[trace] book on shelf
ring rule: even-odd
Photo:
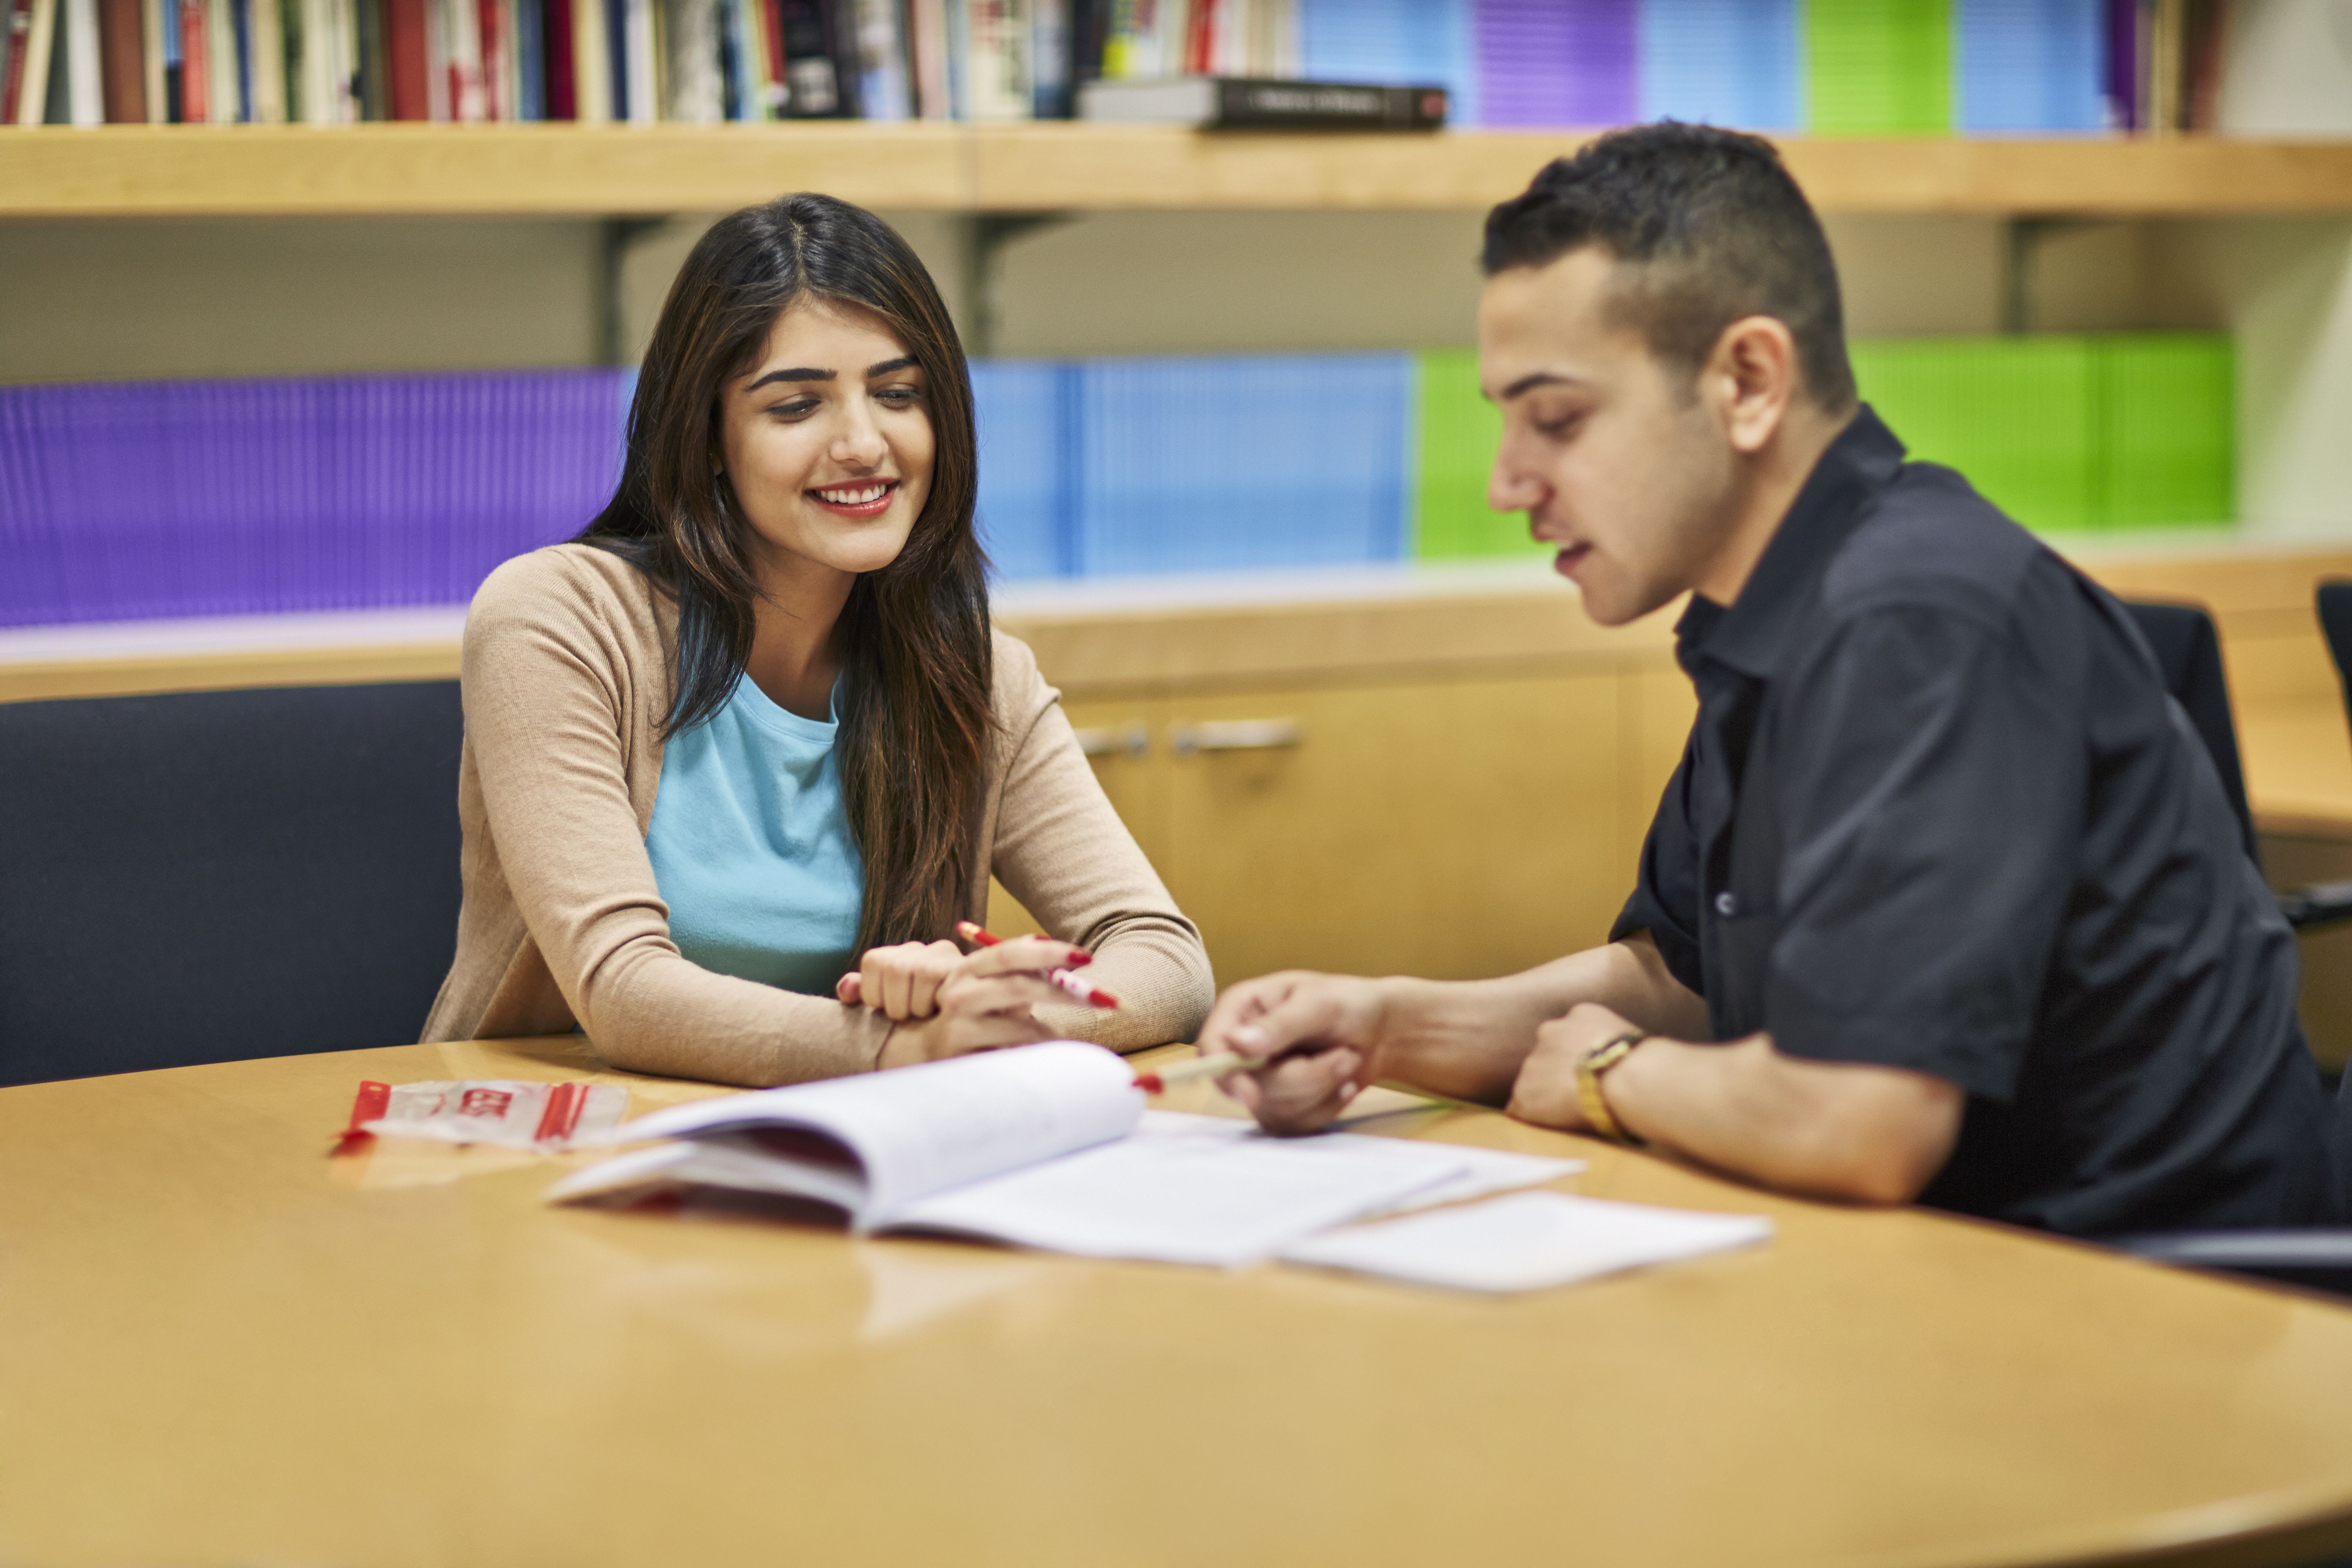
[[[1079,119],[1097,122],[1181,124],[1213,130],[1433,131],[1446,124],[1448,89],[1435,84],[1392,86],[1252,79],[1181,77],[1153,80],[1095,80],[1079,89]]]
[[[0,83],[15,83],[0,122],[374,121],[760,121],[787,118],[907,120],[1144,119],[1206,125],[1300,125],[1330,116],[1236,102],[1232,83],[1442,88],[1450,125],[1591,127],[1665,118],[1818,135],[2159,135],[2211,130],[2333,134],[2352,131],[2352,60],[2322,4],[2231,5],[2231,0],[1,0]]]

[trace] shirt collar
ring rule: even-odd
[[[1811,586],[1863,518],[1869,500],[1895,477],[1906,456],[1903,444],[1865,404],[1822,454],[1735,602],[1727,608],[1695,594],[1676,626],[1678,658],[1688,670],[1701,655],[1761,679],[1776,673],[1790,636],[1801,621]]]

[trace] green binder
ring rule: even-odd
[[[1853,344],[1851,353],[1861,394],[1905,443],[1915,459],[1951,466],[2012,518],[2037,531],[2079,531],[2101,525],[2100,467],[2093,341],[2079,336],[2030,336],[1868,341]]]
[[[2234,344],[2227,334],[2200,332],[2117,333],[2099,339],[2095,365],[2105,427],[2100,480],[2103,518],[2108,527],[2122,529],[2221,523],[2234,518]]]
[[[1475,351],[1436,351],[1416,354],[1418,446],[1414,497],[1412,556],[1427,560],[1455,560],[1545,553],[1550,548],[1530,540],[1524,513],[1496,513],[1486,504],[1487,479],[1500,442],[1503,423],[1499,412],[1480,395]]]
[[[1886,136],[1945,134],[1953,128],[1950,0],[1808,0],[1803,8],[1809,131],[1819,135]]]

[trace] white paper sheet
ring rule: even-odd
[[[1527,1193],[1465,1206],[1446,1208],[1313,1236],[1282,1248],[1284,1260],[1458,1289],[1494,1292],[1532,1290],[1644,1266],[1684,1259],[1764,1241],[1772,1234],[1772,1222],[1762,1216],[1698,1213],[1540,1193]]]

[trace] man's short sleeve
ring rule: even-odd
[[[1697,929],[1699,868],[1688,801],[1692,756],[1686,744],[1685,755],[1667,785],[1643,845],[1637,886],[1611,930],[1612,942],[1647,930],[1673,976],[1695,994],[1703,994],[1703,972]]]
[[[1863,612],[1829,638],[1776,696],[1773,804],[1781,831],[1782,851],[1762,1015],[1779,1049],[1794,1056],[1898,1067],[1932,1074],[1982,1098],[2008,1100],[2021,1068],[2072,880],[2084,818],[2087,760],[2079,711],[2084,668],[2063,613],[2036,616],[2029,601],[1999,618],[1957,608],[1897,604]]]

